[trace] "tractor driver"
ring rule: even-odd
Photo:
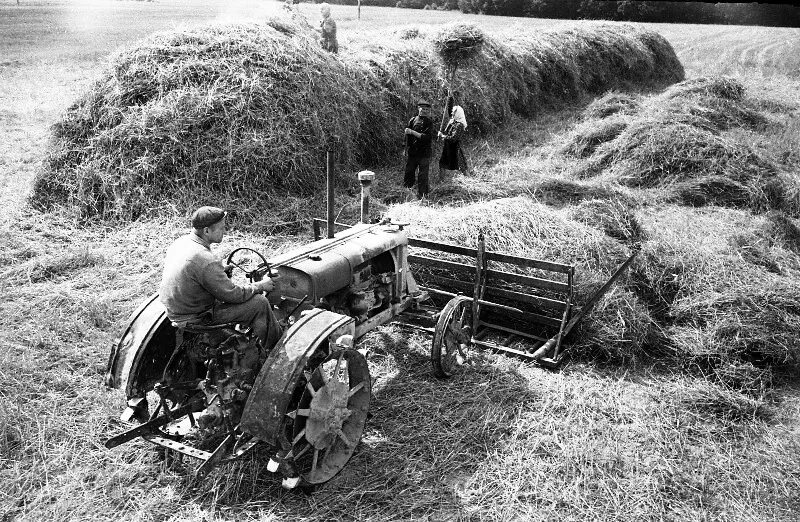
[[[281,329],[273,314],[268,300],[261,292],[273,291],[274,283],[270,278],[242,286],[236,284],[228,277],[233,266],[225,266],[211,253],[210,244],[221,242],[226,230],[226,212],[218,207],[203,206],[194,212],[191,219],[192,231],[174,241],[167,251],[159,294],[170,320],[180,326],[195,324],[209,326],[228,323],[238,323],[244,326],[250,326],[264,347],[271,350],[281,336]]]

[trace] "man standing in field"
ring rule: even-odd
[[[421,199],[427,196],[429,191],[429,169],[431,154],[432,130],[432,121],[430,117],[431,104],[422,98],[418,103],[418,115],[411,119],[405,129],[406,147],[407,158],[405,167],[404,186],[412,189],[416,181],[418,198]]]
[[[333,53],[338,53],[338,47],[336,23],[331,16],[329,4],[323,2],[320,6],[320,11],[323,19],[320,22],[320,28],[321,38],[320,43],[323,48],[324,49]]]
[[[281,329],[273,315],[269,301],[261,292],[270,292],[275,286],[270,278],[243,286],[236,285],[228,276],[233,266],[225,266],[211,253],[210,244],[220,243],[226,230],[226,212],[220,208],[205,206],[196,210],[191,219],[192,231],[176,240],[167,250],[159,296],[167,311],[168,318],[178,325],[212,325],[234,323],[250,326],[264,347],[271,350],[281,336]]]

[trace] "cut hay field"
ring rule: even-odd
[[[365,437],[344,472],[309,496],[281,490],[279,481],[264,470],[265,453],[194,482],[181,466],[167,466],[153,449],[140,442],[108,452],[101,443],[123,427],[117,418],[124,397],[101,386],[110,344],[138,303],[157,288],[165,246],[182,232],[187,211],[169,194],[159,211],[132,221],[79,220],[75,207],[38,212],[25,204],[51,152],[51,129],[107,69],[108,56],[158,31],[192,30],[206,23],[262,22],[282,11],[278,2],[183,0],[67,2],[0,1],[0,360],[0,522],[15,520],[702,520],[796,520],[800,518],[800,390],[796,381],[800,352],[800,33],[798,29],[656,24],[645,25],[667,39],[683,66],[687,81],[677,85],[580,95],[536,110],[532,118],[513,113],[485,133],[472,135],[466,147],[473,171],[435,182],[430,205],[403,201],[399,155],[377,165],[375,197],[379,211],[411,221],[415,234],[469,243],[478,227],[486,228],[493,248],[578,263],[582,290],[593,288],[632,247],[641,247],[641,257],[628,277],[598,306],[572,343],[574,356],[560,372],[547,371],[499,356],[479,355],[467,373],[445,382],[431,376],[427,337],[390,325],[368,336],[374,395]],[[367,7],[357,21],[354,7],[332,6],[345,59],[412,27],[425,31],[455,20],[473,22],[499,41],[561,28],[591,31],[598,26],[584,22],[521,19]],[[219,251],[246,244],[276,253],[308,240],[310,214],[323,215],[321,201],[284,190],[240,221]],[[352,220],[357,211],[355,183],[336,198],[342,220]],[[314,24],[317,6],[300,4],[300,11]]]

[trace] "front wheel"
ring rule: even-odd
[[[441,378],[448,378],[458,372],[468,356],[473,333],[472,328],[473,319],[472,304],[472,299],[465,296],[456,296],[447,303],[441,313],[436,326],[432,343],[431,358],[434,374]]]

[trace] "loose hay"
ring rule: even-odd
[[[599,119],[591,117],[567,136],[565,145],[560,148],[561,154],[585,159],[574,167],[574,175],[583,178],[599,176],[633,187],[666,189],[668,200],[694,206],[717,205],[750,209],[761,212],[777,208],[796,213],[797,180],[780,174],[778,165],[752,146],[743,130],[760,128],[769,122],[769,118],[744,96],[744,87],[737,81],[725,78],[701,78],[680,83],[644,103],[634,113]]]
[[[477,54],[485,39],[483,31],[478,27],[472,24],[460,23],[445,26],[434,36],[433,41],[434,47],[444,64],[450,67],[454,67],[460,63],[471,58]]]
[[[740,360],[759,365],[795,367],[800,361],[800,289],[793,273],[788,277],[742,255],[742,231],[753,230],[748,237],[756,237],[762,224],[753,229],[752,218],[746,213],[731,210],[695,211],[665,209],[639,216],[648,237],[631,275],[637,294],[647,302],[651,313],[665,331],[667,344],[679,359],[686,362],[709,359]],[[782,262],[796,267],[800,259],[795,253],[781,249]]]
[[[561,154],[570,155],[580,158],[584,158],[592,155],[601,144],[609,142],[617,138],[628,126],[628,122],[625,118],[616,117],[604,119],[598,122],[593,121],[579,125],[571,135],[566,139],[566,143],[561,147]]]
[[[586,119],[599,119],[608,117],[615,114],[634,114],[641,108],[641,104],[636,97],[629,94],[615,91],[609,91],[609,92],[591,102],[583,111],[583,117]]]

